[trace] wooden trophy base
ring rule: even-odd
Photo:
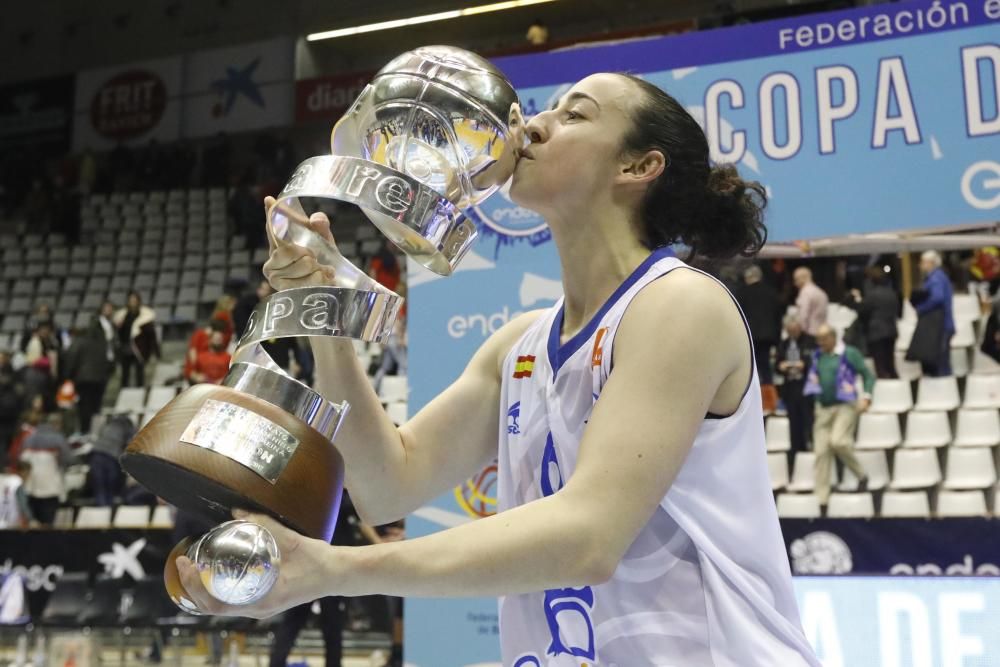
[[[183,392],[161,410],[134,438],[120,459],[123,469],[154,494],[175,506],[220,523],[230,520],[233,508],[266,513],[306,536],[327,541],[331,540],[339,511],[343,487],[344,467],[342,458],[330,440],[289,413],[255,396],[218,385],[196,385]],[[282,465],[253,469],[246,461],[254,465],[273,458],[273,449],[267,446],[268,441],[252,438],[262,432],[269,434],[280,433],[286,442],[296,441],[294,450]],[[210,435],[192,438],[189,427],[196,418],[204,423],[219,405],[231,415],[229,433],[206,430]],[[181,440],[186,431],[188,439],[198,440],[198,445]],[[212,449],[212,437],[225,446]],[[249,424],[259,426],[257,431],[245,428]]]

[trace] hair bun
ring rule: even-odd
[[[717,194],[729,196],[738,196],[743,194],[747,186],[747,182],[740,177],[735,166],[731,164],[720,164],[711,168],[709,175],[707,186],[709,190]]]

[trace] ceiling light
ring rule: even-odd
[[[347,28],[338,29],[308,34],[306,41],[316,41],[414,25],[450,19],[523,7],[551,2],[556,0],[510,0],[501,2],[455,10],[446,11],[402,19],[391,20]]]

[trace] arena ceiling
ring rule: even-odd
[[[284,35],[304,37],[307,33],[490,3],[490,0],[197,0],[103,0],[94,3],[75,0],[32,0],[4,3],[4,19],[0,24],[0,82],[21,80],[235,44]],[[370,69],[407,48],[426,43],[448,43],[496,54],[524,45],[525,30],[538,17],[549,27],[552,41],[561,43],[604,34],[612,37],[631,32],[653,31],[672,22],[698,20],[702,26],[768,17],[778,14],[806,12],[873,1],[821,0],[559,0],[541,5],[309,44],[305,49],[306,75]]]

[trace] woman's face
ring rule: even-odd
[[[518,204],[544,214],[561,209],[560,202],[566,202],[575,207],[583,207],[600,193],[610,189],[623,164],[622,151],[623,140],[632,123],[629,113],[630,106],[641,93],[635,85],[624,77],[613,74],[595,74],[576,83],[559,101],[556,107],[538,114],[524,127],[530,143],[524,150],[515,170],[510,190],[511,198]]]

